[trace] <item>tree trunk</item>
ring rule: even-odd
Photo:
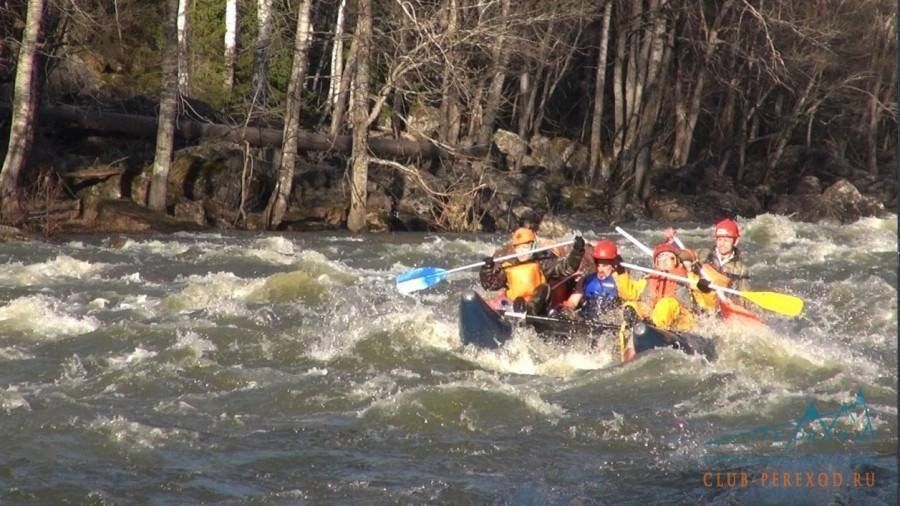
[[[441,120],[438,133],[439,139],[444,142],[454,144],[458,141],[460,126],[459,108],[456,88],[453,83],[453,63],[452,58],[450,62],[445,60],[442,75],[442,91],[440,111]],[[447,27],[445,33],[446,39],[451,41],[455,38],[458,26],[458,0],[449,0],[447,7]],[[448,59],[452,51],[449,47],[446,51]]]
[[[150,209],[160,212],[165,210],[168,175],[172,159],[178,91],[177,82],[179,75],[179,56],[180,52],[178,34],[179,0],[166,0],[167,16],[163,29],[164,37],[162,64],[162,87],[161,91],[155,154],[150,185],[150,191],[148,202]]]
[[[157,135],[158,117],[102,112],[98,112],[94,109],[65,105],[52,107],[41,107],[38,121],[54,123],[57,128],[63,128],[68,123],[75,124],[82,134],[87,130],[109,136],[120,137],[148,138]],[[283,130],[255,127],[244,128],[239,125],[214,124],[181,119],[176,125],[176,133],[182,141],[223,141],[260,146],[280,148],[283,144]],[[425,140],[391,139],[384,137],[375,137],[368,140],[369,148],[375,156],[401,160],[447,158],[458,156],[482,157],[487,153],[489,146],[485,145],[443,147]],[[298,151],[327,151],[350,154],[352,147],[352,138],[348,135],[333,136],[301,130],[298,136]],[[8,113],[9,107],[0,105],[0,114]]]
[[[347,227],[353,233],[365,230],[367,225],[366,212],[368,168],[367,138],[369,90],[369,62],[371,50],[372,32],[372,17],[371,0],[359,0],[358,50],[356,70],[356,85],[353,91],[353,99],[355,106],[352,110],[353,124],[353,144],[351,164],[350,207],[347,220]]]
[[[16,222],[20,219],[19,192],[18,182],[29,156],[33,140],[38,100],[37,87],[37,55],[41,42],[41,35],[44,19],[45,0],[28,0],[26,19],[17,61],[10,132],[6,155],[0,174],[0,201],[2,205],[0,212],[4,221]]]
[[[355,71],[358,49],[358,31],[356,31],[350,47],[345,67],[342,72],[341,80],[338,93],[335,97],[334,108],[331,117],[331,122],[329,132],[332,137],[337,137],[340,131],[344,121],[344,117],[350,100],[350,88]]]
[[[638,87],[638,93],[641,97],[638,111],[639,117],[639,122],[635,136],[633,149],[637,151],[632,198],[646,197],[644,190],[646,177],[650,170],[652,161],[651,150],[654,140],[654,135],[659,109],[661,105],[661,87],[658,85],[663,68],[667,66],[667,56],[671,53],[665,48],[666,18],[662,11],[667,0],[663,0],[660,4],[652,2],[650,14],[655,20],[645,42],[647,48],[644,75]]]
[[[189,83],[190,85],[190,72],[189,45],[188,41],[190,28],[189,25],[188,0],[179,0],[178,6],[177,23],[178,57],[177,83],[179,93],[184,96],[190,96]]]
[[[286,98],[285,121],[281,163],[276,184],[268,203],[266,212],[269,227],[274,229],[280,226],[288,204],[297,156],[297,148],[300,129],[300,116],[308,63],[308,52],[310,41],[311,28],[310,20],[311,0],[301,0],[298,7],[297,22],[294,44],[292,68]]]
[[[804,114],[805,107],[814,88],[818,82],[821,70],[815,69],[806,87],[802,93],[797,99],[789,117],[785,119],[780,113],[778,116],[780,120],[784,122],[784,127],[780,130],[776,136],[773,149],[769,152],[765,173],[763,180],[763,184],[767,184],[774,173],[775,168],[780,160],[789,141],[792,133],[801,118]]]
[[[224,40],[224,53],[225,65],[224,88],[227,96],[230,96],[234,85],[234,74],[237,40],[237,32],[238,22],[237,0],[226,0],[225,26],[226,25]]]
[[[493,64],[492,77],[484,109],[478,140],[479,144],[487,144],[491,140],[502,97],[503,86],[505,78],[507,53],[504,49],[505,41],[505,33],[501,32],[498,36],[492,50],[492,60]],[[510,0],[501,0],[501,19],[505,20],[508,16],[509,12]]]
[[[701,7],[699,11],[707,36],[704,42],[703,57],[695,74],[691,76],[693,86],[686,110],[680,96],[676,98],[675,128],[675,138],[671,166],[680,167],[686,164],[689,157],[695,129],[701,108],[701,104],[709,66],[718,44],[718,33],[732,2],[727,0],[720,8],[711,27],[705,25],[705,18]]]
[[[535,131],[539,131],[542,124],[548,101],[553,94],[561,79],[566,76],[566,71],[573,55],[578,48],[579,43],[583,30],[581,25],[575,34],[571,45],[566,55],[561,64],[558,63],[553,66],[554,71],[546,70],[541,100],[538,109],[537,115],[533,123],[533,127]],[[545,39],[549,42],[549,37]],[[535,88],[534,92],[538,91]]]
[[[519,82],[519,102],[518,125],[518,135],[523,139],[527,139],[528,127],[534,104],[533,100],[530,100],[533,96],[531,92],[535,86],[530,75],[527,71],[520,73]]]
[[[594,100],[591,125],[589,182],[594,183],[598,170],[604,182],[610,178],[610,168],[608,163],[603,162],[602,143],[601,135],[605,85],[608,43],[613,0],[607,0],[603,13],[603,23],[600,38],[595,76]]]
[[[617,13],[617,21],[616,28],[617,32],[616,43],[616,55],[613,74],[613,90],[615,127],[613,143],[613,158],[620,159],[622,148],[624,141],[624,134],[626,121],[625,116],[625,87],[624,78],[626,71],[626,45],[628,28],[622,19],[624,16],[624,6],[620,6]]]
[[[729,136],[734,135],[733,125],[735,124],[735,112],[738,82],[737,78],[732,78],[727,87],[725,102],[722,108],[722,112],[719,118],[719,123],[716,129],[719,132],[718,139],[719,146],[727,146],[726,150],[721,159],[719,165],[717,172],[719,175],[724,176],[733,150],[733,142]],[[734,66],[731,71],[734,72]]]
[[[328,100],[328,104],[332,107],[332,111],[336,108],[341,90],[341,86],[343,69],[343,49],[344,15],[346,4],[346,0],[339,0],[331,58],[331,77],[329,81]]]
[[[254,57],[251,82],[251,109],[256,104],[261,104],[264,108],[267,102],[268,80],[268,52],[271,41],[273,27],[272,6],[273,0],[257,0],[257,11],[258,33],[254,51]]]

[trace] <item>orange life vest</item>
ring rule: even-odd
[[[675,292],[680,286],[680,282],[667,278],[650,274],[647,279],[647,283],[645,288],[641,295],[640,300],[650,308],[654,307],[657,301],[664,297],[675,297],[680,299],[680,294]],[[686,276],[687,273],[683,266],[679,266],[671,273],[680,276]]]
[[[514,300],[519,297],[523,297],[526,300],[531,300],[537,287],[546,282],[546,278],[537,261],[532,260],[527,262],[513,265],[504,262],[503,267],[505,271],[507,284],[506,295],[510,300]]]
[[[711,284],[723,287],[728,287],[731,283],[731,277],[723,273],[710,264],[708,263],[703,263],[701,267],[703,278],[707,279]]]

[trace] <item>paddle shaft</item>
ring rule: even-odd
[[[621,235],[630,241],[636,246],[647,254],[652,256],[652,250],[620,227],[616,227],[616,231]],[[687,248],[686,247],[679,237],[675,236],[673,240],[678,247],[683,250]],[[724,295],[721,291],[717,290],[715,292],[720,300],[726,300]],[[706,277],[701,274],[701,277]]]
[[[640,249],[647,255],[652,257],[652,251],[649,247],[645,245],[633,236],[620,227],[617,226],[615,229],[617,233],[618,233],[627,239]]]
[[[620,264],[627,268],[638,271],[657,275],[675,280],[681,281],[690,285],[692,284],[691,280],[687,277],[647,268],[624,262]],[[708,284],[711,289],[718,290],[736,295],[741,296],[742,292],[733,289],[712,284]]]
[[[523,312],[505,311],[503,315],[515,318],[522,319],[526,321],[534,321],[554,323],[565,323],[580,326],[584,326],[599,329],[609,329],[616,330],[620,326],[612,324],[593,323],[585,321],[579,321],[565,320],[556,318],[531,315]]]
[[[574,239],[568,241],[535,249],[529,251],[529,254],[545,251],[561,247],[570,245],[574,243]],[[444,271],[444,275],[473,268],[478,267],[484,264],[484,260],[479,262],[456,268]],[[519,256],[517,252],[512,254],[501,256],[493,259],[494,262],[499,262],[515,258]]]

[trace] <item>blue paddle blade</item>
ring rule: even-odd
[[[396,289],[402,294],[408,294],[434,286],[444,280],[447,276],[446,270],[434,267],[420,267],[406,272],[396,277]]]

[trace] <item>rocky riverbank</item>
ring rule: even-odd
[[[645,218],[666,222],[711,221],[723,216],[751,217],[763,213],[785,214],[802,221],[851,222],[865,216],[879,215],[897,207],[893,160],[885,160],[878,178],[827,152],[790,145],[770,180],[765,182],[764,162],[749,160],[738,185],[733,174],[724,173],[709,158],[681,168],[659,168],[652,174],[647,198],[631,199],[612,184],[584,184],[589,155],[586,146],[567,138],[536,135],[527,141],[508,131],[498,129],[486,156],[422,158],[372,164],[369,172],[368,221],[370,231],[504,231],[523,223],[539,224],[545,215],[589,214],[596,219],[612,222]],[[46,232],[136,232],[217,229],[264,229],[263,212],[274,184],[278,150],[221,141],[179,146],[175,154],[167,194],[167,215],[154,214],[145,208],[153,153],[151,144],[143,139],[104,136],[60,124],[48,130],[39,141],[36,174],[28,214],[20,229]],[[295,174],[284,230],[327,230],[345,227],[348,197],[345,153],[320,151],[303,153]],[[428,119],[411,118],[427,133]],[[384,138],[389,134],[375,130],[374,138]]]

